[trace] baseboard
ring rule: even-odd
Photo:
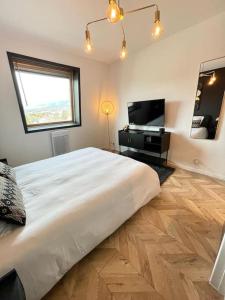
[[[196,173],[197,173],[211,177],[221,180],[224,180],[225,182],[225,177],[224,175],[212,172],[200,169],[197,169],[193,167],[185,165],[185,164],[173,162],[171,160],[171,165],[182,169]]]

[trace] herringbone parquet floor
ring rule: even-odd
[[[144,207],[85,258],[71,269],[66,275],[43,300],[172,300],[205,300],[224,299],[207,283],[213,266],[220,242],[225,218],[225,183],[208,177],[181,170],[177,170],[167,181],[163,186],[161,194]]]

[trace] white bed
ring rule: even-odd
[[[200,127],[198,128],[192,128],[191,131],[191,137],[195,139],[207,139],[208,137],[208,131],[206,127]]]
[[[155,171],[148,166],[125,157],[94,148],[87,148],[56,157],[25,165],[15,168],[18,184],[22,190],[27,214],[27,223],[25,227],[17,227],[0,221],[0,277],[13,268],[17,270],[25,289],[27,300],[40,300],[71,267],[114,231],[140,208],[148,202],[160,192],[160,188],[158,176]]]

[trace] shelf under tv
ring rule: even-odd
[[[147,155],[144,153],[137,152],[129,150],[125,150],[127,151],[123,151],[119,153],[122,155],[136,160],[147,164],[162,165],[166,162],[166,159],[150,155]]]
[[[166,132],[162,133],[153,131],[146,131],[130,130],[126,132],[122,130],[119,133],[119,137],[120,153],[125,156],[132,158],[145,163],[160,165],[167,163],[167,158],[169,149],[170,141],[170,132]],[[128,148],[124,151],[122,151],[122,146]],[[136,149],[133,152],[132,149]]]

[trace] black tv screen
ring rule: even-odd
[[[143,101],[133,102],[129,102],[128,105],[128,111],[129,123],[130,125],[134,125],[153,126],[162,127],[164,126],[165,118],[165,99],[160,99],[156,100]]]

